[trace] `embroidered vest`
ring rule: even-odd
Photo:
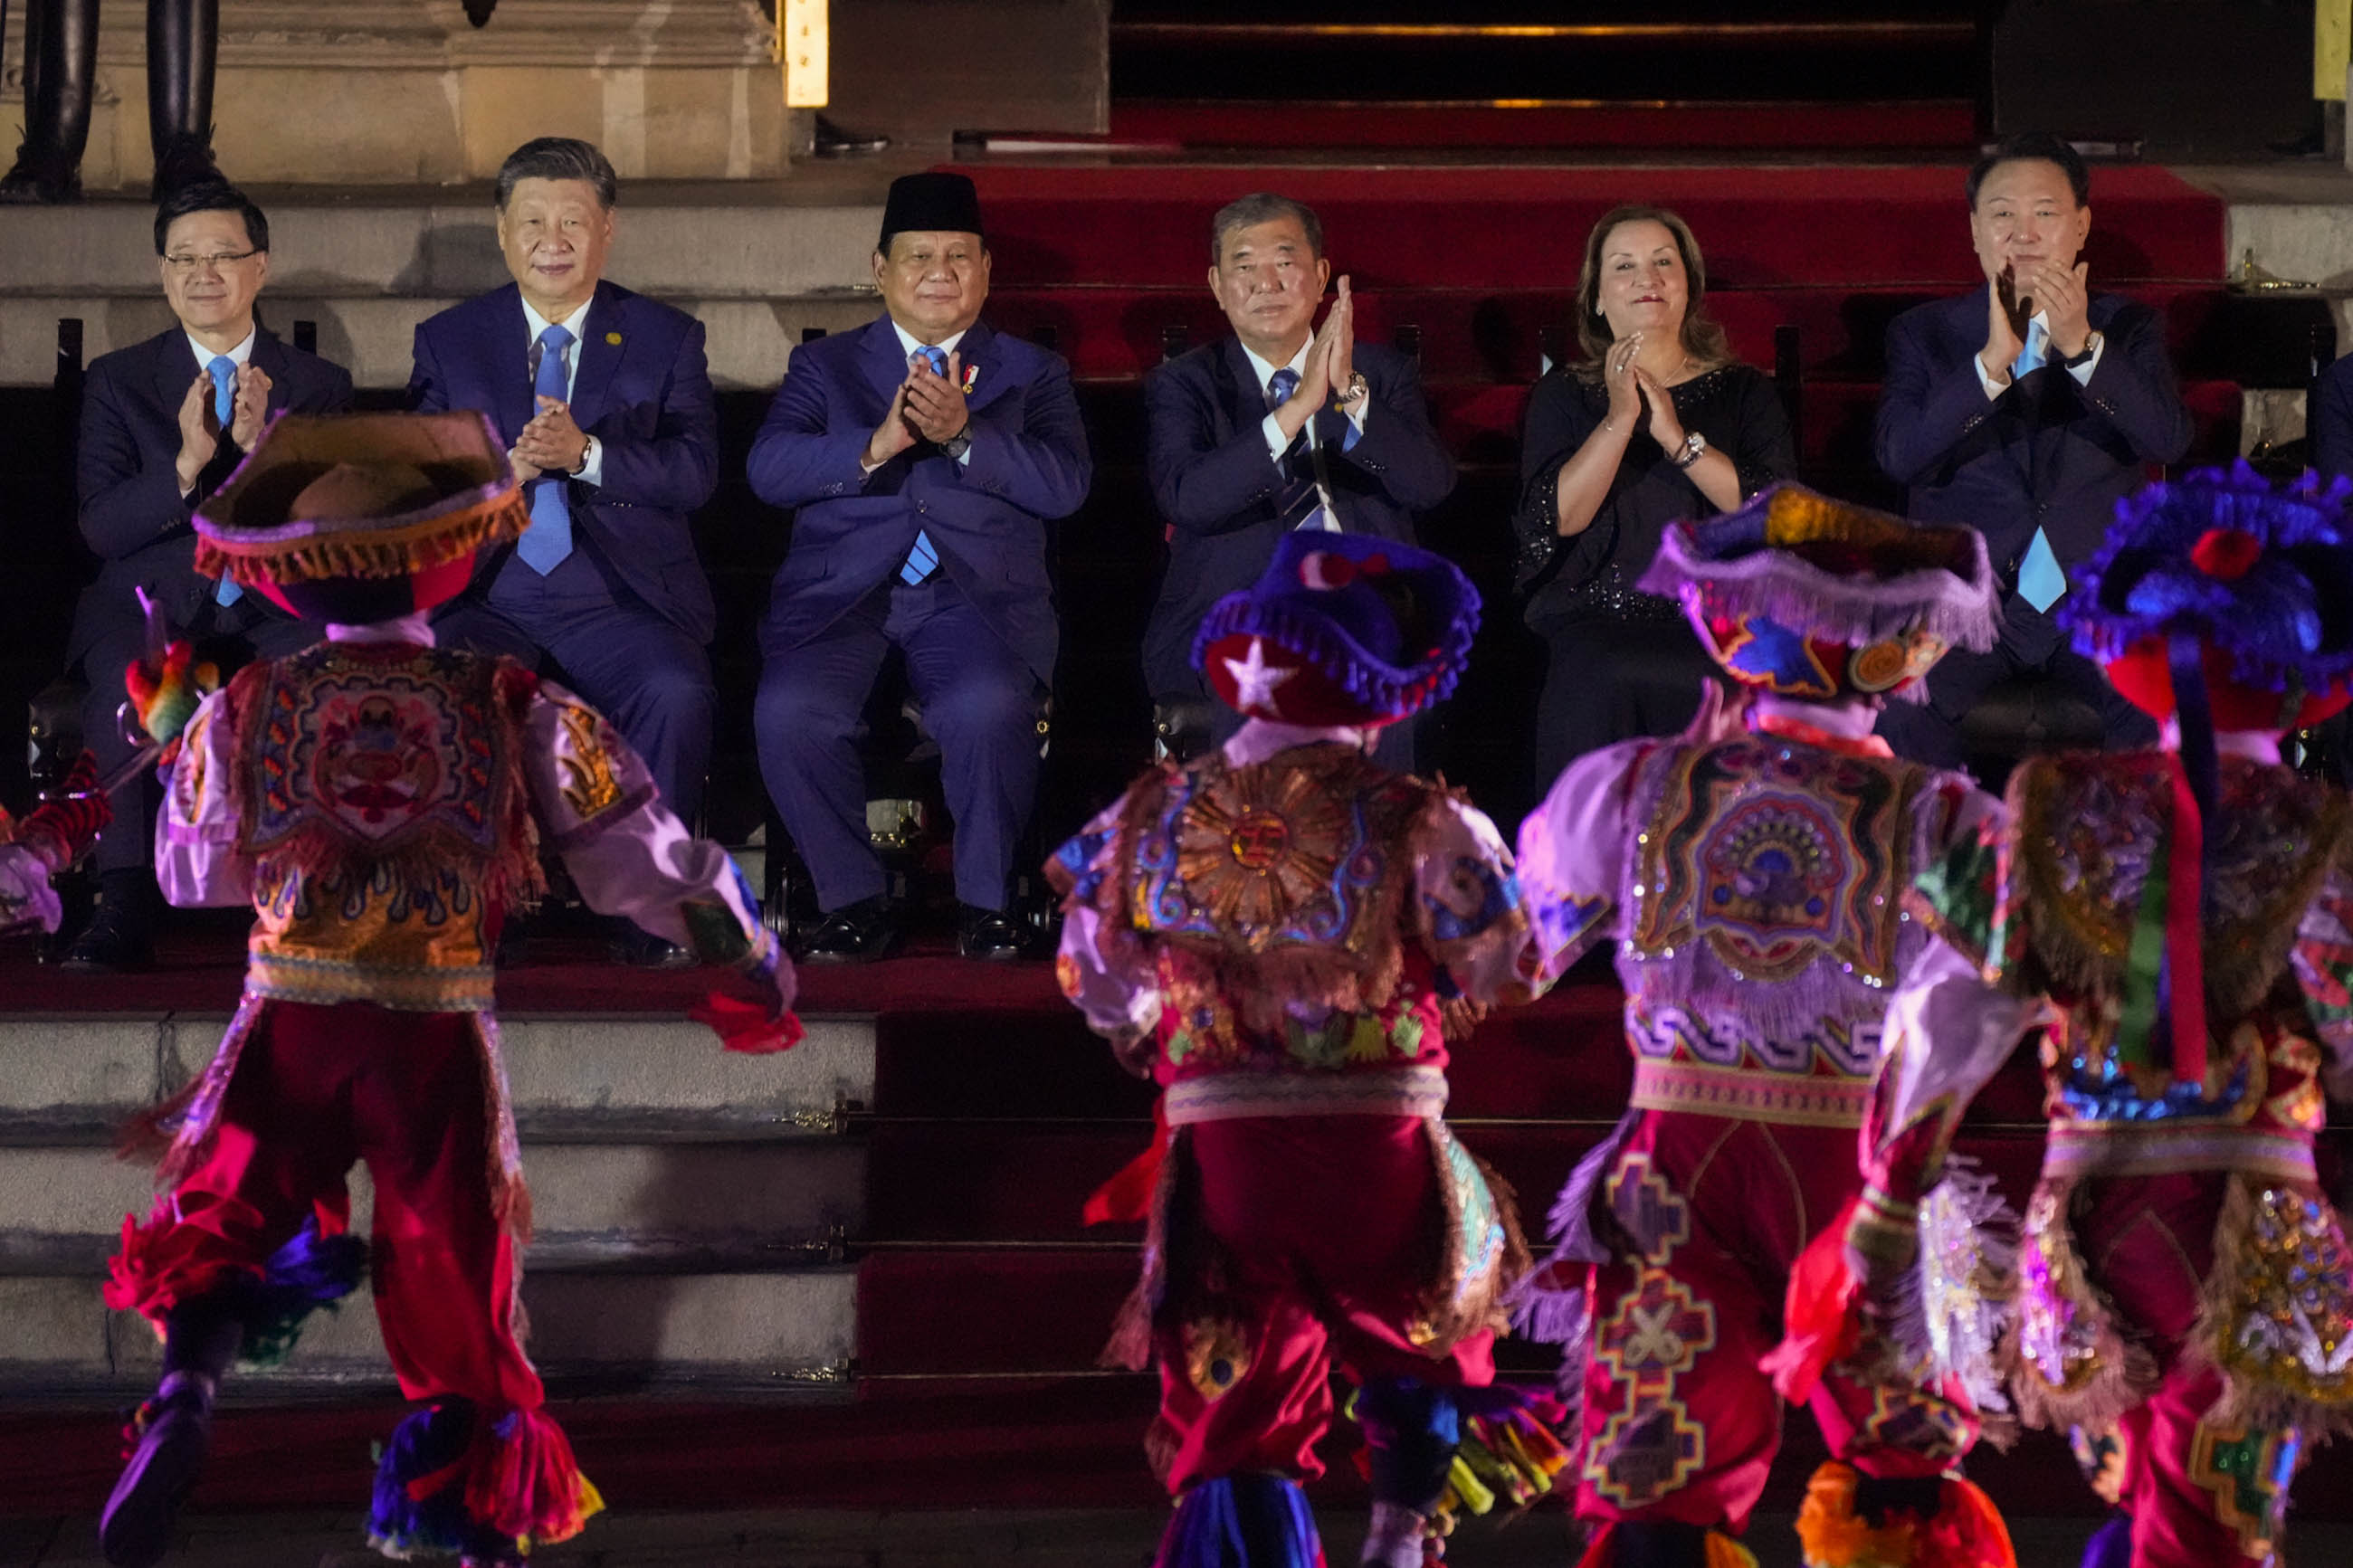
[[[508,904],[539,891],[535,831],[520,764],[521,711],[535,680],[512,662],[407,644],[325,644],[240,671],[232,692],[239,847],[253,861],[256,922],[249,942],[248,991],[301,1002],[372,1001],[389,1007],[432,1011],[486,1011],[491,1006],[495,929]]]
[[[1923,939],[1903,911],[1901,896],[1924,849],[1941,843],[1959,798],[1960,784],[1914,763],[1835,752],[1788,738],[1758,734],[1709,745],[1661,744],[1637,762],[1631,798],[1641,827],[1629,849],[1622,898],[1627,933],[1617,961],[1626,988],[1629,1044],[1637,1063],[1631,1105],[1808,1125],[1860,1126],[1889,990]]]

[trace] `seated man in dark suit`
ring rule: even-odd
[[[1190,655],[1194,633],[1214,602],[1257,581],[1284,532],[1305,526],[1413,541],[1413,513],[1435,506],[1451,491],[1455,468],[1431,429],[1413,363],[1390,348],[1355,342],[1347,279],[1319,331],[1313,320],[1331,274],[1317,216],[1301,202],[1262,192],[1231,202],[1213,217],[1209,283],[1235,331],[1232,338],[1191,351],[1146,375],[1148,477],[1171,532],[1169,561],[1144,641],[1145,677],[1155,705],[1206,705],[1209,744],[1221,743],[1240,721],[1224,704],[1210,703]],[[1412,769],[1412,724],[1385,730],[1377,753],[1388,766]]]
[[[416,330],[409,397],[421,411],[470,407],[488,414],[504,439],[530,498],[533,525],[513,547],[487,553],[468,593],[436,618],[443,642],[536,663],[549,656],[586,700],[609,716],[649,765],[662,796],[684,822],[695,823],[704,791],[715,701],[706,647],[714,629],[714,604],[688,526],[688,515],[709,499],[717,482],[718,433],[702,322],[601,279],[615,230],[616,172],[597,149],[584,141],[542,137],[510,153],[495,183],[499,241],[514,283],[434,315]],[[633,927],[616,936],[619,956],[647,966],[685,966],[691,955]]]
[[[1887,703],[1878,729],[1900,755],[1943,767],[1963,763],[1958,721],[1993,685],[2015,673],[2035,668],[2097,709],[2109,747],[2154,743],[2153,723],[2114,691],[2096,665],[2073,651],[2048,612],[2068,588],[2068,573],[2101,543],[2116,501],[2143,484],[2147,467],[2181,458],[2192,437],[2155,311],[2121,296],[2089,291],[2086,266],[2075,260],[2089,232],[2088,172],[2075,150],[2052,134],[2013,135],[1973,166],[1967,183],[1973,237],[1986,288],[1905,312],[1890,326],[1875,451],[1883,471],[1909,489],[1908,515],[1916,521],[1967,524],[1982,531],[2004,594],[2001,641],[1989,653],[1949,652],[1927,678],[1927,701]]]
[[[941,747],[964,954],[992,959],[1018,956],[1020,932],[1007,917],[1011,869],[1037,792],[1039,702],[1051,680],[1059,632],[1048,574],[1046,521],[1073,513],[1087,495],[1092,463],[1067,366],[1058,356],[979,322],[991,275],[976,191],[964,175],[927,172],[893,182],[872,267],[887,311],[867,327],[800,346],[750,453],[749,479],[761,500],[797,510],[762,635],[764,667],[754,715],[763,774],[783,822],[808,865],[826,919],[805,948],[811,961],[877,958],[897,942],[900,920],[869,837],[855,731],[889,648],[899,647],[926,728]]]
[[[77,460],[79,528],[103,566],[78,605],[68,650],[89,685],[83,712],[86,742],[106,771],[129,756],[116,722],[126,665],[144,652],[144,619],[135,592],[142,587],[161,604],[173,630],[223,664],[292,653],[323,634],[231,584],[196,576],[192,512],[229,474],[273,413],[335,413],[350,406],[353,384],[345,370],[282,342],[257,321],[255,302],[270,272],[269,225],[262,210],[235,187],[216,180],[179,187],[159,207],[153,226],[164,294],[178,321],[158,336],[101,356],[89,366],[80,412]],[[155,902],[148,813],[126,789],[95,853],[100,900],[94,918],[68,951],[71,968],[133,968],[148,962]]]

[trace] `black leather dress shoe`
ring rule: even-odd
[[[137,895],[117,897],[111,889],[100,900],[89,924],[70,945],[59,967],[80,973],[117,973],[151,967],[153,958],[151,924]]]
[[[609,948],[616,961],[638,968],[650,970],[678,970],[694,966],[698,961],[689,950],[631,924],[627,931],[618,934]]]
[[[965,958],[990,962],[1016,961],[1023,954],[1024,936],[1020,928],[1005,912],[966,905],[961,909],[958,936],[958,951]]]
[[[877,895],[828,912],[802,946],[802,961],[821,963],[864,963],[883,957],[897,946],[902,936],[898,908],[884,895]]]
[[[0,179],[0,205],[64,205],[79,201],[81,195],[80,182],[73,164],[62,159],[28,148],[21,149],[13,165]]]

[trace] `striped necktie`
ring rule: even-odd
[[[917,585],[926,581],[938,570],[940,557],[926,531],[919,530],[913,543],[900,570],[900,580],[909,585]],[[944,377],[947,373],[947,355],[935,345],[920,345],[910,356],[910,364],[926,361],[934,373]]]
[[[1284,479],[1275,502],[1278,519],[1286,530],[1298,528],[1312,520],[1320,501],[1306,430],[1301,434],[1279,462]],[[1296,371],[1287,367],[1276,370],[1270,378],[1266,399],[1270,412],[1281,407],[1296,393],[1302,378]]]

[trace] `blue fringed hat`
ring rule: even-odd
[[[2287,730],[2320,721],[2353,698],[2353,532],[2346,512],[2353,483],[2341,477],[2324,486],[2311,472],[2293,485],[2274,489],[2242,459],[2232,468],[2194,470],[2178,481],[2156,483],[2117,503],[2116,521],[2099,552],[2079,568],[2057,617],[2083,653],[2103,663],[2121,695],[2161,721],[2177,710],[2175,656],[2196,653],[2214,727],[2231,730]]]
[[[1221,700],[1245,716],[1293,724],[1368,726],[1394,721],[1442,700],[1451,692],[1468,659],[1479,620],[1480,598],[1471,582],[1450,562],[1420,548],[1366,535],[1298,530],[1282,536],[1265,573],[1250,588],[1223,597],[1207,614],[1193,645],[1192,660]]]
[[[1820,701],[1882,695],[1920,700],[1924,676],[1951,646],[1989,648],[1997,637],[1995,590],[1981,534],[1972,528],[1920,524],[1826,497],[1793,483],[1764,490],[1736,512],[1671,526],[1640,585],[1644,591],[1679,597],[1703,645],[1727,674],[1745,685],[1781,696]]]

